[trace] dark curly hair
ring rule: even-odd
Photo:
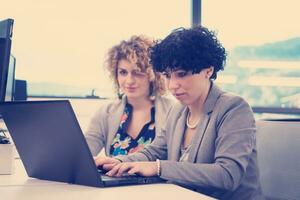
[[[215,33],[202,26],[198,26],[193,28],[188,29],[182,28],[176,29],[164,39],[162,41],[158,41],[155,46],[151,48],[151,62],[155,71],[162,72],[167,72],[179,69],[187,71],[191,71],[194,73],[198,73],[205,68],[214,67],[214,71],[210,79],[217,79],[217,72],[224,69],[226,58],[226,50],[218,40]]]

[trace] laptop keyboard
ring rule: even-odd
[[[106,173],[107,171],[100,169],[98,169],[98,172],[102,179],[104,178],[106,179],[110,179],[108,178],[113,179],[117,179],[115,178],[119,179],[119,178],[121,179],[131,177],[138,177],[138,175],[134,174],[122,173],[124,174],[120,177],[115,177],[107,176]]]
[[[162,179],[161,179],[157,177],[143,177],[135,174],[131,175],[133,174],[124,173],[121,177],[113,177],[105,175],[106,171],[99,169],[99,173],[101,180],[101,181],[105,182],[106,186],[116,186],[132,184],[145,184],[162,182]]]

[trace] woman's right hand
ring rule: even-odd
[[[94,160],[97,167],[101,167],[105,170],[109,171],[110,170],[116,165],[120,163],[121,163],[121,161],[117,159],[105,156],[98,156],[94,157]]]

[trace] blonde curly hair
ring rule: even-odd
[[[132,36],[129,40],[125,41],[125,40],[121,41],[118,45],[113,46],[108,52],[107,57],[105,64],[105,68],[109,71],[111,78],[114,82],[116,93],[119,94],[119,86],[117,78],[117,74],[118,64],[120,60],[125,59],[133,63],[135,63],[140,70],[148,75],[150,82],[150,92],[149,97],[153,98],[157,95],[162,95],[166,93],[165,78],[159,73],[154,71],[152,66],[150,63],[150,48],[154,46],[155,42],[144,35],[138,36]]]

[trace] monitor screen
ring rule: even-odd
[[[12,34],[13,20],[12,19],[8,19],[0,21],[0,102],[6,100],[6,98],[10,100],[12,100],[12,94],[6,96],[6,89],[9,87],[13,87],[13,83],[11,86],[7,86],[8,81],[13,82],[9,76],[14,76],[14,69],[9,69],[10,67],[14,68],[14,62],[13,64],[12,62],[10,66],[10,58],[11,42]],[[9,91],[7,91],[11,93],[13,92],[13,88]],[[14,77],[11,78],[14,79]]]

